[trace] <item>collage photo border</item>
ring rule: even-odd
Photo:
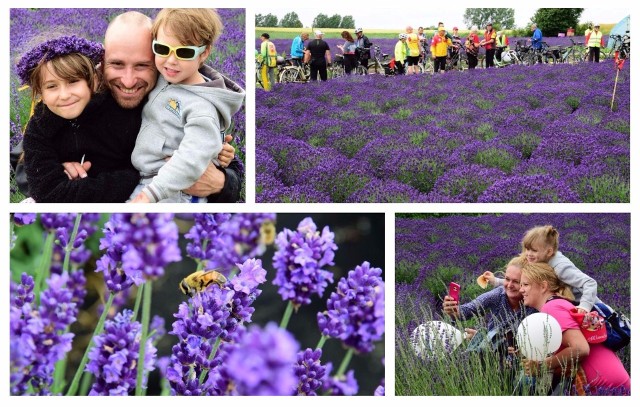
[[[386,302],[385,307],[385,377],[386,396],[396,398],[395,393],[395,263],[396,259],[395,234],[397,215],[415,213],[480,213],[484,214],[507,213],[611,213],[623,213],[631,215],[631,239],[632,267],[640,252],[640,244],[635,236],[640,233],[640,218],[635,197],[637,191],[638,165],[633,162],[638,156],[638,142],[634,140],[638,119],[631,118],[631,202],[618,204],[587,204],[467,203],[463,204],[419,203],[382,204],[378,203],[357,204],[335,203],[330,204],[312,203],[306,204],[256,203],[255,129],[256,89],[253,58],[255,25],[252,16],[265,5],[261,2],[250,0],[240,0],[236,2],[225,1],[216,3],[217,7],[244,8],[246,13],[246,128],[245,139],[246,147],[245,178],[246,204],[218,204],[214,207],[203,206],[198,212],[209,212],[213,207],[216,211],[235,213],[246,212],[253,213],[269,211],[277,213],[383,213],[385,221],[385,256],[384,273]],[[10,238],[9,233],[10,214],[18,212],[57,213],[70,212],[131,213],[126,204],[96,204],[88,208],[86,204],[67,204],[63,205],[9,203],[0,223],[0,227],[4,232],[0,241],[0,255],[4,260],[5,269],[10,270],[9,253]],[[159,206],[143,204],[137,212],[180,213],[195,212],[181,204],[163,204]],[[0,8],[0,18],[9,21],[9,9],[23,7],[18,1],[10,0],[8,4]],[[470,399],[455,396],[446,398],[436,397],[437,402],[452,402],[454,406],[466,404]],[[400,397],[400,401],[417,406],[429,400],[422,397]],[[639,398],[640,388],[632,383],[632,396],[621,400],[624,406]],[[6,304],[0,319],[0,324],[5,327],[9,326],[8,308]],[[491,397],[485,399],[502,405],[515,400],[511,397],[503,398]],[[8,362],[8,332],[4,331],[2,342],[5,350],[5,357],[0,359]],[[9,395],[9,386],[4,386],[0,399],[10,402],[16,402]],[[639,359],[632,354],[632,375],[639,372]],[[637,101],[640,92],[635,81],[631,89],[632,100]],[[4,123],[9,123],[8,101],[6,97],[3,110]],[[279,398],[278,403],[294,406],[295,398]],[[367,398],[367,402],[382,406],[385,398]],[[0,68],[0,75],[9,78],[9,63]],[[638,311],[638,299],[631,295],[631,311]],[[117,1],[110,3],[111,7],[130,6],[131,2]],[[9,282],[7,278],[0,285],[0,291],[9,293]],[[202,7],[202,2],[187,0],[185,6]],[[9,369],[4,369],[0,376],[0,380],[9,381]],[[0,87],[7,95],[10,91],[8,81],[3,81]],[[599,6],[598,2],[590,0],[580,6],[589,7]],[[8,172],[4,179],[4,191],[10,191]],[[632,275],[631,292],[640,287]],[[34,1],[36,6],[47,7],[52,5],[42,1]],[[72,1],[68,7],[84,7],[83,3]],[[7,25],[5,45],[9,46],[9,29]],[[151,3],[145,0],[139,7],[152,7]],[[531,405],[539,400],[527,399],[524,405]],[[287,3],[276,0],[277,6],[288,7]],[[501,2],[490,0],[490,5],[503,6]],[[634,78],[638,76],[638,65],[632,70]],[[325,0],[333,5],[343,3],[336,0]],[[80,403],[83,398],[76,398],[70,404]],[[158,7],[171,5],[160,1]],[[462,5],[476,5],[465,0]],[[8,146],[2,157],[8,157]],[[551,399],[552,406],[560,403]],[[309,403],[321,403],[314,399]],[[338,405],[347,405],[343,400]],[[563,5],[570,2],[562,0]],[[596,402],[587,400],[587,404]],[[632,344],[638,341],[632,339]]]

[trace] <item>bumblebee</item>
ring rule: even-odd
[[[207,287],[212,284],[217,284],[221,289],[227,281],[226,277],[222,274],[215,270],[201,270],[193,273],[186,277],[180,282],[179,287],[182,292],[192,298],[196,293],[201,292]]]
[[[275,223],[269,220],[267,220],[261,224],[260,229],[260,243],[265,245],[269,245],[273,244],[275,240],[276,232]]]

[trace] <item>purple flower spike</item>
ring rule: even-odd
[[[15,213],[13,219],[14,219],[14,223],[18,226],[22,226],[27,225],[34,223],[37,217],[37,214],[33,213]]]
[[[98,262],[96,271],[102,271],[105,276],[105,280],[110,291],[117,292],[127,288],[133,284],[140,285],[147,279],[154,279],[164,275],[164,268],[168,263],[181,260],[180,250],[178,246],[178,230],[176,225],[173,221],[173,214],[113,214],[104,229],[105,237],[100,240],[100,249],[106,249],[106,252]]]
[[[71,349],[74,333],[64,333],[76,319],[78,310],[73,300],[73,292],[67,287],[70,278],[66,272],[60,275],[52,275],[47,282],[48,288],[41,293],[40,306],[36,308],[33,303],[34,297],[32,292],[34,285],[33,278],[23,273],[20,286],[12,286],[10,317],[10,347],[11,361],[10,372],[11,394],[16,395],[28,394],[47,395],[51,394],[50,388],[53,382],[53,373],[56,362],[64,358]]]
[[[296,307],[311,303],[311,294],[316,294],[321,297],[329,282],[333,282],[333,274],[323,267],[333,265],[334,251],[338,249],[334,242],[334,235],[326,225],[321,233],[317,230],[316,226],[311,218],[305,218],[300,223],[296,232],[286,229],[277,235],[276,242],[278,249],[273,258],[273,264],[277,271],[276,276],[272,283],[280,287],[278,292],[285,301],[292,301]]]
[[[327,302],[327,311],[318,314],[317,318],[319,327],[323,335],[332,337],[342,340],[345,345],[354,348],[357,352],[364,353],[371,352],[374,347],[373,342],[381,339],[384,332],[384,282],[381,277],[382,270],[378,268],[371,268],[368,262],[364,262],[362,265],[349,272],[347,278],[343,278],[339,281],[335,292],[333,292]]]
[[[299,345],[290,333],[280,328],[274,323],[270,323],[263,329],[253,325],[239,342],[237,347],[229,354],[226,362],[227,372],[238,395],[253,395],[258,396],[281,395],[293,395],[298,382],[293,366],[296,362]]]
[[[89,353],[89,361],[85,370],[95,375],[95,381],[88,395],[118,395],[122,396],[130,394],[136,387],[137,366],[142,328],[139,322],[131,320],[134,311],[124,310],[116,316],[113,321],[106,321],[104,332],[94,338],[95,345]],[[155,369],[156,350],[150,337],[146,344],[145,350],[144,371],[151,371]]]
[[[326,368],[319,362],[322,355],[322,349],[312,349],[308,348],[303,351],[300,351],[297,356],[297,361],[294,365],[294,370],[298,378],[297,395],[317,396],[316,391],[321,388],[325,374]]]
[[[231,247],[227,247],[227,243],[223,239],[224,232],[222,229],[223,225],[230,219],[231,215],[226,213],[207,214],[199,213],[194,215],[194,225],[184,237],[192,241],[187,244],[187,252],[189,256],[196,260],[204,260],[208,262],[207,268],[225,267],[219,260],[219,252],[223,247],[227,250],[231,250]]]
[[[331,376],[331,372],[334,365],[330,362],[326,364],[326,369],[322,387],[324,392],[330,395],[336,395],[351,396],[357,394],[359,387],[353,370],[348,371],[345,375],[339,376]]]

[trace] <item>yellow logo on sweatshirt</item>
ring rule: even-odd
[[[171,112],[179,118],[181,118],[181,106],[180,101],[179,101],[175,99],[169,99],[169,100],[165,106],[167,110]]]

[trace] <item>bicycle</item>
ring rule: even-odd
[[[572,42],[571,46],[565,47],[564,49],[560,48],[560,54],[559,63],[565,63],[574,64],[579,62],[582,60],[581,57],[583,53],[583,43],[577,43],[571,38],[568,39]]]
[[[501,54],[501,61],[494,57],[494,66],[499,68],[511,65],[517,65],[522,63],[518,55],[515,50],[507,49]]]
[[[613,45],[610,50],[615,54],[615,52],[618,52],[617,57],[619,59],[626,59],[630,58],[630,37],[628,34],[620,35],[615,34],[610,36],[614,41]]]
[[[344,59],[343,55],[337,54],[332,64],[328,68],[328,79],[335,79],[346,75],[344,64]]]
[[[458,70],[462,71],[468,68],[469,65],[467,56],[463,49],[464,48],[460,45],[457,46],[449,47],[447,57],[445,68],[445,71],[454,70]]]
[[[310,75],[310,67],[308,63],[302,63],[302,66],[295,63],[292,58],[287,58],[284,63],[278,75],[278,83],[304,83],[309,81]]]
[[[519,55],[519,57],[522,61],[524,65],[528,65],[529,66],[537,64],[535,63],[554,64],[557,62],[556,54],[555,54],[553,49],[551,49],[546,42],[542,42],[541,47],[537,49],[529,46],[527,52],[522,55]]]

